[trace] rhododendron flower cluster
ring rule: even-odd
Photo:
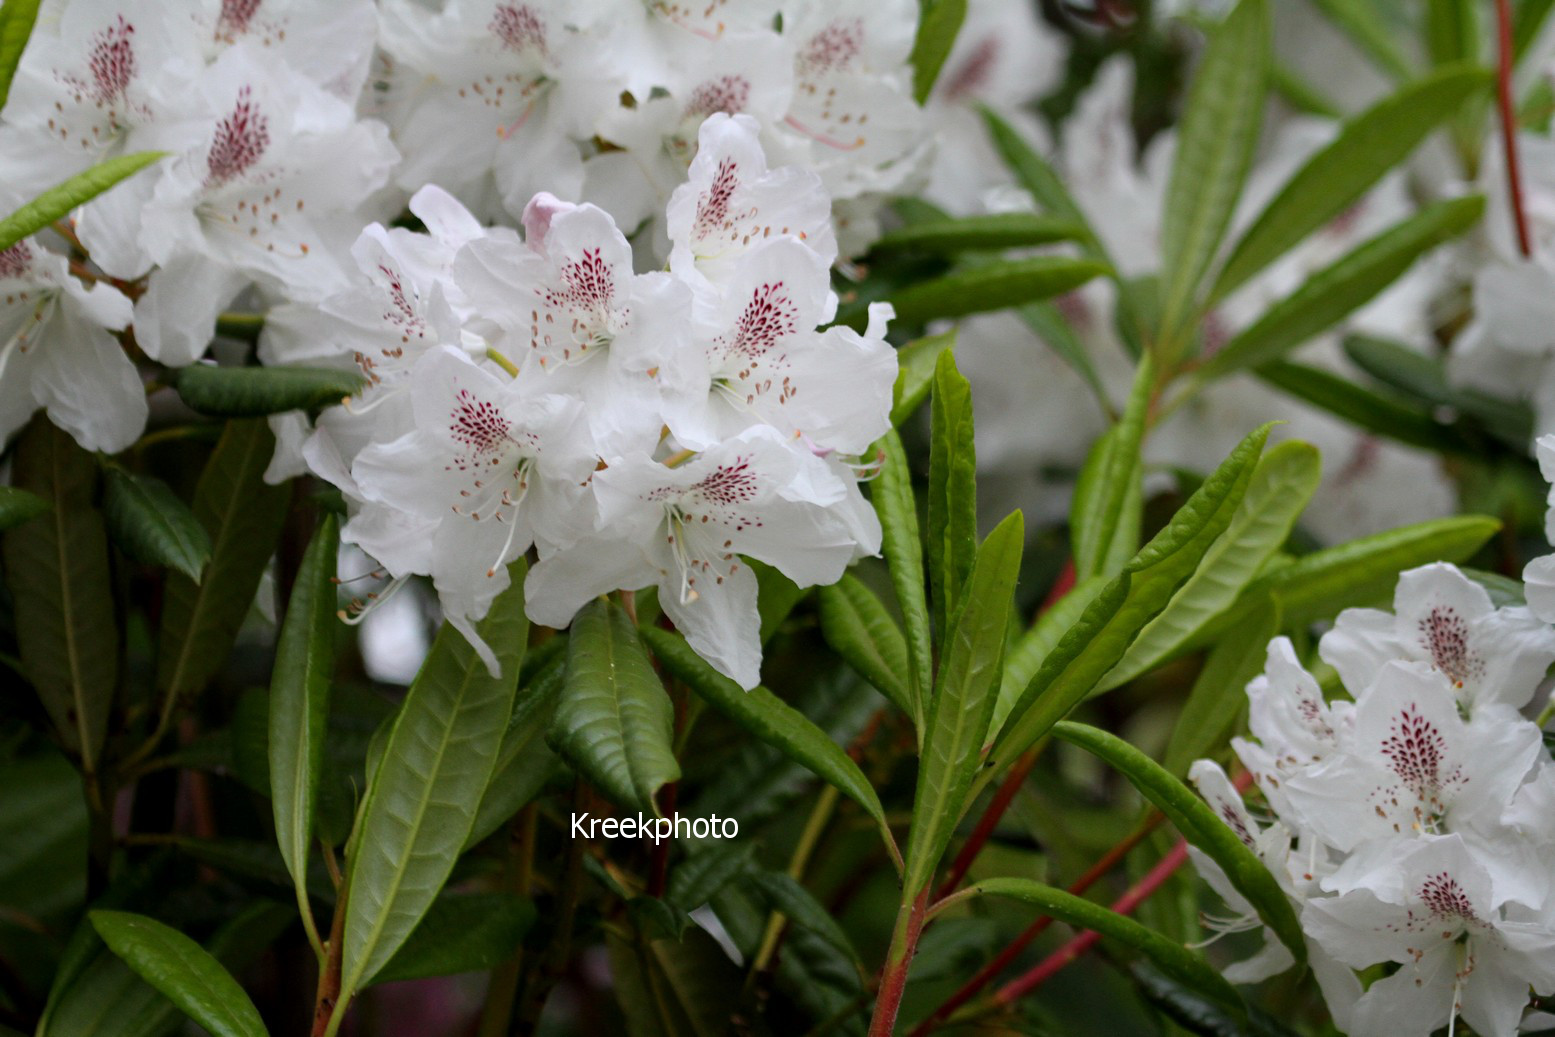
[[[1274,816],[1271,825],[1257,823],[1218,764],[1201,759],[1190,773],[1201,792],[1238,836],[1259,854],[1300,910],[1314,968],[1336,1022],[1351,1035],[1427,1035],[1461,1017],[1481,1035],[1502,1037],[1516,1032],[1530,995],[1555,993],[1555,897],[1547,867],[1555,841],[1555,774],[1538,725],[1522,716],[1555,658],[1555,628],[1523,604],[1494,607],[1487,591],[1451,564],[1438,563],[1402,574],[1392,610],[1346,609],[1317,648],[1351,697],[1326,697],[1317,677],[1303,666],[1286,637],[1270,643],[1265,673],[1248,685],[1250,740],[1234,739],[1233,746]],[[1284,970],[1294,959],[1270,937],[1256,957],[1227,969],[1228,978],[1248,983]],[[1201,870],[1236,911],[1251,913],[1212,862],[1198,855]],[[1363,990],[1353,971],[1380,964],[1391,970]]]
[[[267,361],[354,364],[369,381],[361,395],[325,413],[300,445],[301,462],[345,492],[352,513],[343,535],[378,560],[396,582],[418,573],[432,578],[448,618],[479,645],[473,626],[508,583],[507,565],[534,545],[540,557],[526,584],[527,609],[535,621],[564,628],[583,603],[606,592],[656,586],[661,607],[703,656],[748,689],[760,680],[756,580],[742,555],[773,565],[801,586],[835,582],[853,558],[879,550],[880,525],[857,487],[872,442],[887,431],[897,356],[883,339],[890,306],[873,304],[865,333],[827,324],[837,310],[828,272],[835,253],[827,195],[818,175],[792,167],[767,168],[755,119],[719,114],[704,123],[689,180],[673,193],[665,216],[674,246],[668,271],[634,272],[630,244],[606,211],[538,193],[523,210],[524,233],[483,226],[441,189],[424,187],[410,203],[426,232],[369,226],[352,250],[359,267],[354,284],[315,307],[293,306],[275,312],[260,346]]]

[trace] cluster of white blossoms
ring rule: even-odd
[[[1524,716],[1555,657],[1555,612],[1548,603],[1495,607],[1485,589],[1451,565],[1440,563],[1401,574],[1392,612],[1350,608],[1319,641],[1318,656],[1334,670],[1351,698],[1329,698],[1284,637],[1270,643],[1265,673],[1248,685],[1250,739],[1232,742],[1273,816],[1268,824],[1256,820],[1218,764],[1201,759],[1189,773],[1199,790],[1238,836],[1261,857],[1299,909],[1314,971],[1338,1027],[1353,1037],[1424,1037],[1461,1018],[1483,1037],[1512,1037],[1534,994],[1555,994],[1555,893],[1548,864],[1555,852],[1555,768],[1538,725]],[[1252,983],[1292,965],[1290,953],[1266,931],[1263,950],[1226,970],[1232,980]],[[1196,855],[1201,874],[1251,926],[1257,919],[1214,862]],[[1364,989],[1354,970],[1369,970],[1374,978]],[[1548,459],[1555,462],[1555,437],[1546,437]],[[1555,572],[1555,555],[1534,564]]]
[[[607,212],[538,193],[523,210],[524,232],[484,226],[439,187],[422,188],[410,202],[426,233],[371,225],[356,242],[354,283],[316,305],[273,310],[260,346],[267,362],[354,365],[370,382],[357,398],[324,413],[299,450],[308,468],[343,490],[351,511],[342,535],[379,561],[394,580],[430,575],[447,616],[482,650],[472,625],[508,584],[507,565],[534,545],[539,557],[525,584],[527,610],[534,621],[564,628],[580,606],[603,592],[657,585],[659,603],[700,654],[747,689],[759,682],[760,652],[755,577],[741,555],[771,564],[802,586],[835,582],[849,563],[880,548],[879,522],[858,489],[862,456],[888,428],[897,355],[883,339],[890,306],[873,304],[865,333],[828,324],[837,309],[829,272],[836,253],[827,194],[817,174],[790,166],[768,169],[755,119],[717,114],[700,127],[698,154],[664,214],[673,247],[667,270],[636,274],[630,245]]]

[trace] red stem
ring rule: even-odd
[[[893,940],[892,955],[887,961],[882,974],[868,1037],[891,1037],[906,985],[908,973],[922,927],[930,889],[927,884],[909,908],[903,905],[907,912],[903,940]]]
[[[1510,0],[1497,0],[1496,8],[1498,32],[1497,96],[1502,129],[1511,207],[1520,252],[1526,258],[1531,257],[1533,252],[1524,200],[1517,141],[1517,124],[1512,95],[1513,42],[1511,21]]]
[[[1029,971],[999,989],[994,996],[995,1002],[1002,1005],[1011,1003],[1033,990],[1082,955],[1100,939],[1099,934],[1093,931],[1086,931],[1079,934]],[[1120,914],[1128,915],[1164,884],[1187,859],[1187,842],[1180,839],[1177,844],[1149,873],[1111,905],[1111,910]]]

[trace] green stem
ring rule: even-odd
[[[1548,701],[1545,707],[1535,719],[1536,726],[1542,729],[1555,718],[1555,692],[1552,692]]]
[[[489,347],[486,351],[486,357],[498,365],[512,377],[517,378],[519,374],[519,369],[510,359],[495,349]]]

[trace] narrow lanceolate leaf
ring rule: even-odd
[[[1014,590],[1024,542],[1024,522],[1018,510],[998,525],[980,547],[957,612],[942,646],[940,674],[932,701],[920,760],[906,860],[905,889],[913,896],[927,885],[967,804],[969,790],[977,770],[998,691]]]
[[[911,716],[920,739],[928,689],[932,680],[932,653],[930,615],[925,590],[924,547],[920,534],[916,503],[904,446],[894,429],[880,441],[879,448],[883,458],[880,474],[870,485],[871,501],[883,528],[882,550],[887,562],[899,609],[904,619],[909,664],[907,675]]]
[[[1221,865],[1231,882],[1298,961],[1305,961],[1305,943],[1299,922],[1289,900],[1272,873],[1257,856],[1198,795],[1135,747],[1107,732],[1085,725],[1061,721],[1053,730],[1054,735],[1089,751],[1118,770],[1173,823],[1187,840]]]
[[[39,696],[62,744],[92,773],[104,741],[118,670],[118,631],[112,599],[108,549],[103,518],[93,500],[98,468],[91,455],[40,414],[32,420],[17,442],[11,476],[16,486],[47,504],[43,514],[4,533],[5,576],[14,601],[16,635],[24,671]]]
[[[1165,608],[1174,592],[1194,572],[1216,539],[1225,531],[1241,503],[1271,426],[1266,425],[1250,434],[1188,500],[1168,524],[1129,563],[1118,577],[1101,590],[1050,653],[1017,701],[993,745],[988,777],[1008,766],[1097,687],[1103,676],[1113,668],[1145,625]]]
[[[1424,408],[1406,404],[1372,391],[1344,376],[1319,368],[1282,361],[1259,366],[1257,373],[1262,380],[1286,393],[1327,411],[1360,428],[1405,444],[1441,453],[1467,453],[1474,448],[1450,427],[1439,422]]]
[[[1524,0],[1515,6],[1513,21],[1513,52],[1515,57],[1520,58],[1539,35],[1555,5],[1555,0]]]
[[[1077,578],[1082,580],[1105,573],[1115,573],[1138,546],[1138,529],[1122,529],[1129,509],[1125,506],[1130,497],[1139,498],[1142,469],[1141,446],[1146,416],[1155,388],[1154,366],[1148,356],[1141,359],[1122,419],[1096,442],[1080,473],[1070,510],[1070,534]],[[1121,540],[1129,546],[1120,560],[1112,546]]]
[[[1109,578],[1099,576],[1078,582],[1069,592],[1040,615],[1032,625],[1007,649],[999,691],[988,735],[990,741],[997,736],[1011,710],[1054,648],[1101,592],[1112,582]]]
[[[1350,360],[1375,379],[1427,404],[1450,406],[1460,414],[1472,417],[1490,433],[1521,450],[1533,435],[1534,417],[1529,406],[1468,388],[1451,385],[1442,358],[1424,354],[1399,343],[1364,335],[1351,335],[1344,338],[1343,347]]]
[[[174,386],[183,402],[199,413],[223,417],[259,417],[298,409],[309,410],[340,402],[364,387],[363,379],[353,372],[332,369],[293,367],[221,367],[209,364],[196,364],[178,370]]]
[[[1162,232],[1162,297],[1163,329],[1171,335],[1191,314],[1195,293],[1220,243],[1240,195],[1256,144],[1266,92],[1265,82],[1269,60],[1269,27],[1266,0],[1241,0],[1212,35],[1188,93],[1166,196]]]
[[[397,953],[374,978],[375,983],[393,982],[489,970],[510,958],[533,923],[536,913],[532,900],[503,892],[447,894],[438,898]]]
[[[1320,482],[1321,462],[1318,450],[1305,442],[1284,442],[1269,451],[1260,463],[1230,524],[1211,546],[1196,569],[1157,617],[1146,625],[1102,685],[1103,689],[1116,687],[1181,652],[1194,634],[1213,618],[1228,609],[1273,554],[1283,543]]]
[[[1041,245],[1078,238],[1084,234],[1084,228],[1071,221],[1043,214],[1020,212],[986,214],[915,223],[883,235],[869,247],[872,255],[881,256],[904,252],[951,253],[974,250],[994,250]]]
[[[1271,596],[1265,595],[1262,600],[1248,603],[1209,654],[1176,721],[1162,760],[1164,769],[1178,778],[1184,777],[1193,762],[1214,752],[1236,732],[1247,704],[1246,685],[1263,670],[1269,641],[1280,631],[1282,621],[1279,607]]]
[[[1396,28],[1385,21],[1378,6],[1371,0],[1313,0],[1315,6],[1340,29],[1389,77],[1401,82],[1408,80],[1416,73],[1409,59],[1397,42],[1401,35]]]
[[[1434,129],[1461,107],[1466,99],[1490,86],[1490,72],[1470,65],[1447,66],[1413,82],[1346,123],[1336,139],[1309,159],[1288,181],[1237,242],[1214,284],[1211,299],[1223,298],[1315,230],[1332,221],[1406,157]]]
[[[901,630],[874,592],[849,573],[837,585],[820,588],[818,595],[821,629],[828,644],[857,672],[907,715],[913,715],[908,683],[909,664],[907,644]]]
[[[1087,383],[1103,411],[1110,414],[1111,403],[1085,345],[1054,302],[1039,302],[1019,307],[1016,313],[1039,338],[1063,358]]]
[[[6,0],[0,7],[0,109],[4,108],[16,70],[35,23],[41,0]]]
[[[1481,196],[1468,196],[1434,204],[1368,241],[1308,279],[1297,290],[1274,305],[1204,362],[1197,375],[1202,380],[1216,379],[1237,370],[1273,361],[1337,323],[1381,292],[1411,267],[1420,256],[1476,224],[1485,206]]]
[[[947,636],[949,620],[959,602],[963,585],[971,571],[977,550],[976,505],[976,463],[970,383],[957,371],[953,355],[944,353],[937,364],[931,407],[932,422],[926,536],[933,614],[939,639]]]
[[[125,553],[137,561],[172,568],[198,583],[211,553],[210,536],[190,510],[162,480],[132,473],[116,465],[106,467],[104,508],[110,535]]]
[[[919,0],[920,14],[918,28],[909,60],[913,68],[914,99],[920,106],[926,101],[953,46],[967,12],[967,0]]]
[[[746,882],[753,887],[769,909],[784,914],[791,923],[813,932],[862,969],[862,958],[844,929],[828,909],[818,901],[812,893],[788,874],[778,871],[753,870],[747,877]]]
[[[1457,62],[1478,60],[1480,53],[1479,27],[1476,0],[1426,0],[1426,39],[1428,52],[1434,64],[1439,66]]]
[[[1230,1010],[1235,1018],[1245,1018],[1245,1007],[1236,990],[1209,963],[1180,944],[1129,918],[1092,902],[1038,882],[1019,878],[994,878],[981,881],[968,888],[976,894],[1007,897],[1038,907],[1042,912],[1079,929],[1087,929],[1114,940],[1145,956],[1167,975]]]
[[[1104,259],[1099,252],[1099,238],[1089,229],[1082,212],[1057,172],[1005,119],[991,108],[982,107],[980,111],[993,144],[1018,184],[1031,194],[1041,208],[1061,219],[1086,228],[1086,247],[1095,257]]]
[[[269,1037],[259,1013],[243,989],[210,953],[181,933],[153,919],[140,915],[116,911],[93,911],[90,916],[93,925],[110,949],[141,977],[215,1037]]]
[[[838,789],[861,806],[889,837],[883,807],[872,785],[849,756],[826,732],[761,685],[748,692],[715,670],[692,649],[682,636],[656,628],[644,628],[640,634],[668,672],[691,687],[698,695],[761,742],[771,746]]]
[[[955,346],[955,330],[914,340],[901,347],[897,352],[899,371],[893,390],[891,418],[893,427],[899,427],[904,420],[916,411],[929,394],[939,356]]]
[[[564,651],[557,655],[518,692],[508,727],[503,737],[491,779],[481,800],[473,827],[466,841],[466,848],[486,838],[536,796],[553,776],[563,769],[562,762],[545,742],[544,736],[550,725],[565,676],[566,656]]]
[[[111,158],[51,188],[0,221],[0,251],[10,248],[23,239],[45,228],[77,207],[102,194],[124,180],[164,157],[168,153],[147,151]]]
[[[496,598],[477,631],[495,652],[502,676],[495,677],[461,633],[444,623],[394,722],[381,761],[371,774],[350,851],[342,967],[342,995],[354,994],[388,963],[430,908],[451,871],[473,825],[478,806],[490,780],[512,706],[528,632],[523,607],[522,572],[510,569],[513,584]]]
[[[36,494],[11,486],[0,486],[0,533],[26,522],[48,510],[48,503]]]
[[[327,514],[304,554],[285,612],[276,649],[269,700],[268,755],[270,786],[275,828],[281,855],[293,879],[298,904],[305,916],[309,912],[306,884],[318,790],[323,768],[337,620],[334,576],[339,543],[337,519]]]
[[[1046,256],[988,263],[915,284],[892,293],[889,297],[898,321],[905,325],[922,324],[931,320],[999,310],[1061,295],[1107,272],[1108,268],[1094,261]]]
[[[622,609],[599,599],[584,607],[574,620],[570,631],[566,677],[548,736],[553,747],[616,803],[650,814],[658,813],[654,797],[661,786],[680,777],[673,751],[674,708],[638,637],[637,631]]]
[[[274,452],[274,437],[263,420],[230,422],[207,462],[195,490],[192,510],[211,540],[211,556],[199,584],[179,574],[168,578],[158,648],[157,686],[171,700],[198,693],[221,666],[252,603],[260,578],[273,552],[284,518],[289,494],[287,487],[267,485],[262,478]]]

